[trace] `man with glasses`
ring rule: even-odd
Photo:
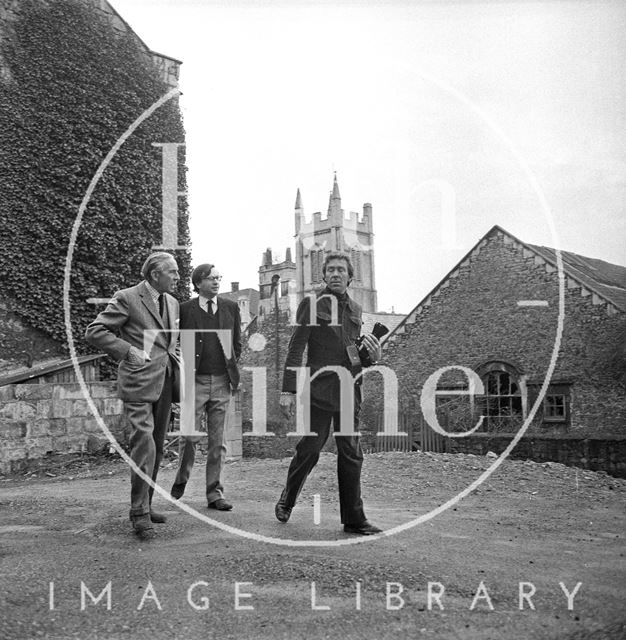
[[[196,329],[195,340],[195,431],[202,431],[202,419],[206,415],[208,443],[206,467],[206,495],[208,508],[223,511],[231,511],[232,505],[224,499],[221,475],[226,453],[224,430],[228,407],[232,394],[238,389],[240,378],[237,362],[241,353],[241,322],[239,308],[235,302],[217,296],[222,277],[213,264],[201,264],[192,272],[192,285],[199,296],[180,305],[180,329]],[[197,443],[202,436],[181,436],[179,451],[180,455],[178,471],[171,490],[172,497],[179,499],[183,496],[194,463]]]
[[[163,454],[164,439],[170,419],[174,374],[179,365],[178,332],[179,303],[171,294],[176,293],[179,274],[175,259],[168,252],[158,252],[150,255],[145,261],[141,271],[144,281],[135,286],[116,292],[107,306],[86,329],[86,341],[118,361],[118,393],[124,404],[124,410],[131,428],[130,443],[130,456],[136,467],[155,482]],[[165,523],[165,516],[152,510],[153,489],[131,468],[131,501],[130,518],[138,538],[147,539],[154,537],[153,523]]]

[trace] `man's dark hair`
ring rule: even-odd
[[[337,251],[328,253],[325,257],[322,269],[323,276],[325,277],[326,273],[326,268],[328,264],[331,260],[344,260],[347,265],[348,275],[350,280],[353,280],[354,270],[351,261],[350,256],[346,253]]]
[[[198,285],[205,277],[210,275],[211,271],[215,265],[207,263],[204,263],[195,268],[192,273],[191,277],[194,291],[199,292]]]

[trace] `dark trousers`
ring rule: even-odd
[[[160,397],[155,403],[142,403],[124,402],[124,409],[131,426],[130,447],[130,457],[140,470],[156,482],[159,469],[163,454],[164,441],[170,419],[172,396],[172,375],[168,372],[165,377],[164,386]],[[130,514],[131,518],[149,513],[154,489],[131,468],[131,505]]]
[[[309,474],[318,462],[320,452],[329,437],[331,422],[336,432],[340,430],[340,413],[327,411],[311,406],[311,431],[317,434],[316,436],[304,436],[296,446],[296,452],[290,464],[285,488],[282,493],[281,500],[287,507],[293,507]],[[361,498],[360,479],[363,456],[358,436],[337,436],[336,438],[337,454],[337,465],[341,523],[354,525],[359,524],[366,519]],[[355,411],[355,431],[357,426],[357,420]]]

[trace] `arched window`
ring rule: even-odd
[[[515,432],[522,426],[526,408],[526,390],[522,382],[522,377],[516,368],[506,362],[490,362],[478,368],[478,372],[484,384],[485,395],[479,398],[484,419],[484,430],[511,433]]]

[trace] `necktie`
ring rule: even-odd
[[[212,300],[208,300],[207,305],[207,311],[210,317],[211,315],[211,318],[214,314],[213,309],[213,304]]]
[[[159,307],[159,312],[162,319],[164,319],[164,307],[165,303],[163,294],[160,294],[158,299]]]

